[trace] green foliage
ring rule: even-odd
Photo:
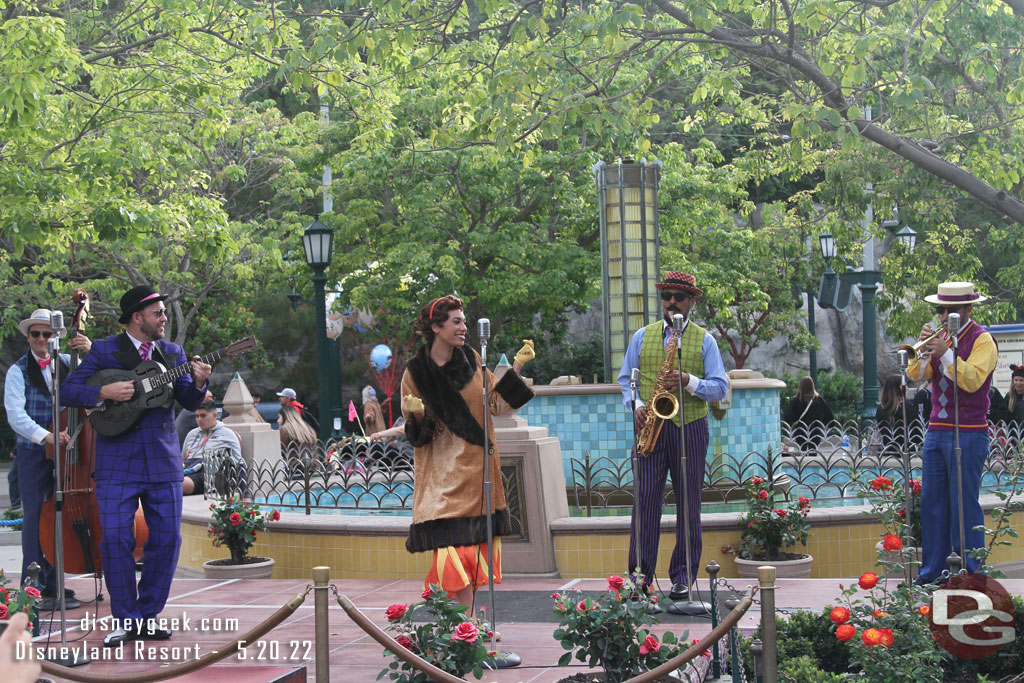
[[[591,332],[582,342],[568,339],[557,346],[546,348],[537,345],[538,356],[524,371],[525,376],[533,377],[535,384],[548,384],[554,378],[565,375],[578,375],[583,383],[592,382],[595,375],[601,380],[603,376],[603,339],[601,333]]]
[[[853,374],[837,368],[835,371],[827,373],[819,373],[819,382],[818,391],[828,402],[833,411],[836,421],[845,424],[859,421],[859,415],[858,404],[862,402],[863,396],[863,383],[862,379]]]
[[[775,491],[770,482],[756,475],[744,484],[748,509],[742,521],[743,526],[738,554],[744,559],[763,560],[773,560],[790,559],[790,553],[783,553],[782,549],[799,544],[806,546],[811,524],[805,519],[811,508],[811,501],[805,497],[783,504],[783,494]]]
[[[610,576],[608,590],[595,596],[583,597],[579,590],[553,594],[555,612],[562,616],[553,636],[567,652],[559,660],[559,666],[568,666],[574,658],[592,668],[603,669],[607,682],[616,683],[632,678],[640,673],[654,668],[676,656],[685,649],[686,633],[679,639],[671,632],[666,632],[660,641],[644,627],[658,623],[649,610],[656,600],[640,589],[642,578],[638,575],[632,579]]]
[[[432,585],[422,593],[423,601],[410,606],[405,604],[390,605],[385,612],[388,620],[387,630],[393,632],[398,643],[447,673],[462,677],[471,672],[478,680],[483,674],[483,665],[487,657],[487,641],[491,634],[489,625],[482,617],[473,620],[467,613],[468,607],[446,596],[440,586]],[[430,678],[396,656],[389,650],[385,650],[384,656],[392,661],[378,674],[377,680],[384,678],[401,683],[427,683]],[[413,619],[418,610],[421,617],[425,610],[433,616],[431,620],[417,624]]]
[[[849,679],[844,675],[823,670],[817,662],[810,655],[802,655],[787,660],[779,665],[778,671],[780,680],[791,683],[849,683]]]
[[[829,607],[820,612],[804,611],[794,612],[784,619],[776,620],[779,672],[804,669],[815,674],[813,667],[834,675],[843,675],[849,671],[851,660],[848,648],[835,638],[833,625],[829,618]],[[753,668],[753,658],[748,647],[752,640],[761,637],[759,628],[751,638],[742,640],[743,665],[746,670],[748,680],[752,680]],[[801,662],[806,658],[811,661],[806,665]]]
[[[917,480],[910,480],[910,523],[908,527],[905,516],[906,501],[903,481],[894,481],[881,475],[866,483],[855,469],[851,469],[851,481],[856,481],[859,487],[857,494],[859,498],[867,500],[871,506],[870,514],[882,522],[885,534],[891,534],[906,540],[908,533],[916,546],[921,545],[922,533],[921,504],[921,482]]]

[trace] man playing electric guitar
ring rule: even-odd
[[[171,637],[171,631],[158,628],[154,620],[164,607],[175,571],[181,542],[182,487],[181,460],[174,424],[173,402],[148,409],[130,430],[115,436],[96,435],[95,481],[103,535],[100,547],[115,628],[103,640],[107,647],[134,640],[163,640]],[[188,362],[181,347],[162,340],[166,322],[165,297],[144,285],[128,290],[120,300],[120,323],[126,325],[125,332],[93,343],[91,352],[66,381],[59,396],[63,405],[95,408],[107,401],[121,402],[130,400],[136,392],[132,381],[119,381],[101,385],[89,385],[88,379],[105,368],[131,370],[145,360],[153,360],[168,370]],[[192,360],[190,373],[185,373],[173,382],[173,395],[185,408],[196,410],[205,398],[211,365]],[[133,523],[140,500],[149,532],[141,577],[136,588]]]

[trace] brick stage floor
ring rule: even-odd
[[[133,643],[126,646],[119,660],[96,661],[75,670],[87,672],[124,674],[164,666],[213,651],[256,625],[305,588],[307,582],[292,579],[227,581],[176,577],[163,619],[179,619],[182,625],[169,641],[144,643],[148,647],[177,648],[166,651],[135,652]],[[537,594],[573,589],[603,591],[607,584],[604,578],[575,580],[509,578],[495,590],[498,628],[503,636],[498,648],[518,653],[524,664],[517,668],[485,673],[483,681],[498,683],[554,683],[574,673],[589,671],[583,666],[557,668],[557,661],[564,651],[552,636],[556,623],[547,606],[536,599]],[[210,681],[239,683],[314,680],[314,601],[311,593],[295,613],[260,641],[247,648],[244,656],[232,656],[213,667],[176,679],[196,683]],[[330,601],[330,677],[333,682],[358,683],[374,681],[385,663],[380,646],[354,624],[332,597]],[[418,580],[339,580],[331,582],[379,627],[386,625],[385,610],[389,604],[419,602],[422,586]],[[850,579],[779,579],[776,605],[782,610],[817,609],[833,602],[840,595],[840,583],[849,585]],[[103,653],[104,626],[83,629],[83,621],[97,616],[93,603],[68,612],[68,641]],[[671,630],[680,635],[687,629],[692,640],[710,632],[710,619],[662,614],[656,632]],[[502,617],[502,600],[516,601],[517,594],[530,597],[536,607],[507,611],[523,613],[513,621]],[[83,600],[94,597],[93,580],[74,577],[67,582]],[[740,623],[744,632],[754,629],[760,616],[756,603]],[[1001,582],[1012,594],[1023,594],[1024,580],[1008,579]],[[735,588],[743,590],[753,582],[749,580],[729,580]],[[109,615],[108,602],[101,602],[99,612],[100,619]],[[60,637],[53,633],[49,645],[59,645]],[[38,637],[37,645],[46,645],[46,636]],[[237,618],[237,626],[223,621]],[[486,602],[486,590],[480,594]]]

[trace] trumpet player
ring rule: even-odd
[[[922,562],[915,585],[928,585],[944,582],[943,573],[948,569],[946,558],[955,549],[969,572],[977,571],[979,561],[969,556],[970,551],[984,545],[984,532],[973,529],[985,522],[979,500],[982,471],[989,449],[987,414],[989,407],[989,391],[997,361],[997,348],[992,336],[971,318],[973,306],[987,301],[970,282],[947,282],[939,285],[935,295],[924,297],[927,302],[934,304],[942,325],[947,327],[950,314],[960,315],[959,328],[938,336],[930,324],[923,325],[920,340],[928,340],[907,371],[909,379],[930,380],[932,402],[922,454]],[[967,548],[960,541],[960,503],[955,451],[957,425],[961,449],[960,468],[963,480],[962,514]],[[951,346],[952,335],[956,335],[956,354]],[[958,405],[958,416],[953,415],[954,405]]]
[[[701,293],[692,274],[670,271],[655,286],[660,295],[663,319],[636,331],[629,343],[618,379],[627,409],[632,409],[631,376],[634,368],[640,369],[634,418],[638,434],[649,417],[647,401],[658,390],[678,396],[680,384],[685,390],[684,402],[674,419],[665,420],[651,451],[645,456],[634,451],[632,459],[635,491],[635,499],[629,549],[628,570],[631,575],[639,568],[647,590],[654,579],[666,473],[670,475],[676,500],[683,501],[681,487],[686,486],[691,544],[688,557],[684,557],[682,504],[676,507],[676,544],[670,560],[671,600],[687,600],[690,580],[697,574],[701,552],[700,504],[709,436],[706,403],[723,399],[729,386],[720,352],[712,336],[693,322],[686,324],[681,339],[673,340],[672,316],[678,313],[687,318]],[[687,482],[681,481],[680,437],[687,439]],[[681,367],[674,367],[677,344],[681,351]],[[682,425],[679,413],[685,416],[686,424]]]

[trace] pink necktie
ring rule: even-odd
[[[150,342],[144,342],[140,344],[139,351],[140,357],[144,360],[149,360],[152,343]]]
[[[46,368],[51,364],[52,359],[48,358],[49,359],[37,359],[38,366],[42,369]]]

